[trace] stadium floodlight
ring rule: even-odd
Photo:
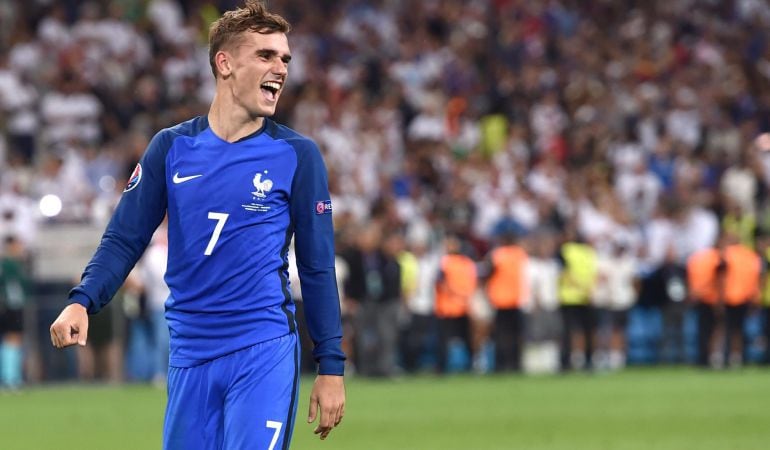
[[[40,199],[39,206],[41,212],[43,216],[51,218],[56,216],[61,213],[62,207],[62,203],[61,199],[57,196],[53,194],[47,194]]]

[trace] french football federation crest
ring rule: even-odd
[[[123,192],[127,192],[132,190],[138,185],[141,180],[142,176],[142,168],[140,163],[137,164],[129,179],[129,180]]]
[[[273,185],[272,180],[265,178],[267,179],[262,180],[262,173],[257,173],[253,180],[253,184],[256,190],[252,192],[253,195],[260,198],[265,198],[267,193],[272,189]],[[265,169],[264,174],[266,174],[269,172]]]

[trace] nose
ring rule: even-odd
[[[273,66],[272,70],[276,75],[285,76],[287,76],[286,75],[288,71],[288,64],[279,58],[276,58],[274,63]]]

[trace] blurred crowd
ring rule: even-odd
[[[589,366],[591,350],[577,357],[564,348],[601,349],[603,366],[621,367],[626,356],[624,312],[636,306],[662,308],[672,303],[688,306],[667,315],[679,330],[697,292],[687,281],[687,262],[698,252],[741,245],[767,260],[756,240],[770,229],[770,143],[756,138],[770,129],[770,7],[764,0],[426,0],[295,0],[268,4],[292,22],[290,76],[276,118],[317,141],[328,165],[340,258],[340,282],[352,369],[365,374],[389,374],[430,365],[443,370],[464,358],[451,343],[466,342],[466,367],[520,369],[523,345],[505,342],[558,342],[569,336],[555,360],[559,366]],[[37,230],[53,222],[105,224],[130,172],[155,131],[206,112],[214,84],[208,61],[207,26],[223,11],[239,4],[233,0],[10,1],[0,3],[0,236],[17,243],[21,260],[34,254]],[[526,276],[515,283],[516,299],[495,300],[496,254],[519,261]],[[465,324],[438,304],[462,290]],[[570,267],[578,271],[585,294],[566,293]],[[743,300],[758,304],[764,284],[758,272],[756,288]],[[514,247],[516,256],[496,250]]]

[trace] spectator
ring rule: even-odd
[[[427,233],[415,234],[407,241],[416,261],[416,271],[413,290],[404,290],[406,306],[409,316],[402,346],[402,355],[404,363],[404,367],[407,372],[415,372],[422,368],[426,357],[436,350],[435,345],[431,345],[435,339],[435,324],[434,307],[435,285],[439,270],[440,256]]]
[[[39,220],[36,206],[31,199],[23,194],[23,176],[21,172],[17,172],[18,178],[7,179],[4,175],[2,181],[7,182],[7,186],[0,185],[0,239],[4,240],[10,237],[19,240],[24,247],[29,248],[34,244]]]
[[[38,90],[30,83],[28,78],[7,66],[7,55],[0,53],[0,109],[7,118],[7,129],[9,148],[9,159],[18,159],[25,164],[31,164],[36,153],[36,137],[39,127],[39,120],[35,110],[38,99]]]
[[[72,142],[97,143],[101,137],[101,130],[98,120],[103,110],[103,106],[96,96],[89,92],[85,84],[76,73],[63,73],[55,84],[55,89],[47,92],[42,97],[40,107],[45,134],[44,138],[48,144],[59,144]]]
[[[608,253],[598,254],[597,261],[597,282],[594,297],[594,303],[598,315],[599,331],[598,329],[599,345],[597,367],[615,370],[625,367],[627,351],[626,330],[628,318],[628,312],[636,301],[637,297],[635,275],[637,271],[636,266],[636,259],[628,247],[616,242]]]
[[[553,231],[543,230],[532,235],[527,268],[527,282],[529,286],[529,299],[524,303],[528,313],[527,324],[527,336],[532,352],[532,361],[528,366],[525,359],[524,369],[539,372],[555,372],[559,365],[559,349],[560,321],[558,315],[559,300],[558,295],[558,288],[560,267],[556,254],[556,245]]]
[[[371,225],[361,233],[356,247],[350,250],[345,258],[351,272],[345,290],[348,306],[353,310],[354,322],[356,369],[360,374],[370,376],[392,376],[396,367],[397,319],[401,298],[401,277],[400,270],[396,257],[398,251],[397,236],[390,236],[384,240],[388,245],[380,246],[381,231],[378,225]]]
[[[689,308],[687,285],[687,275],[684,265],[678,261],[675,249],[672,244],[668,250],[662,263],[644,276],[640,283],[639,303],[649,307],[657,308],[661,312],[662,320],[662,333],[657,357],[659,362],[679,364],[686,362],[685,323],[685,318]]]
[[[721,179],[721,191],[724,196],[728,198],[730,202],[735,204],[737,209],[750,216],[755,216],[755,201],[757,194],[757,178],[756,169],[753,168],[747,150],[738,156],[736,163],[732,165],[726,170]]]
[[[24,316],[23,311],[25,304],[29,302],[29,278],[26,251],[21,241],[12,236],[5,238],[3,255],[0,265],[0,388],[18,389],[23,381],[23,368],[24,360],[22,334],[24,322]]]
[[[168,252],[167,231],[163,224],[156,232],[148,248],[129,277],[128,283],[133,285],[136,301],[142,300],[133,315],[127,351],[128,371],[134,380],[151,381],[157,385],[164,385],[168,368],[169,348],[169,333],[164,314],[166,301],[170,294],[164,280]]]

